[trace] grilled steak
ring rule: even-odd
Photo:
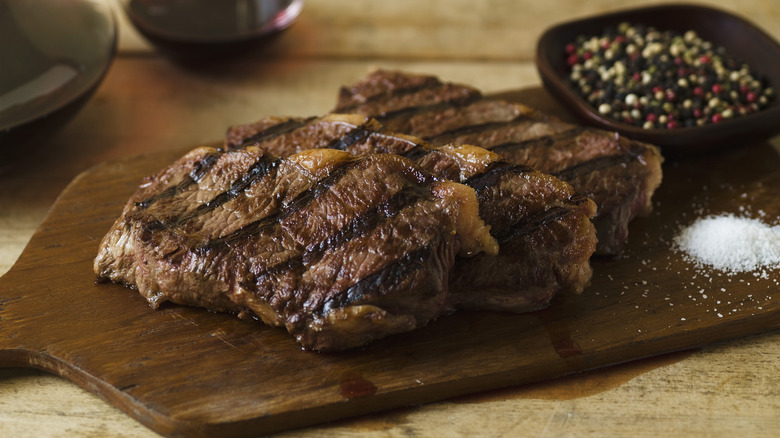
[[[309,148],[339,148],[355,154],[388,153],[406,156],[441,180],[452,180],[471,186],[476,190],[481,217],[491,228],[491,234],[500,244],[499,254],[480,254],[475,257],[456,259],[456,267],[451,273],[449,298],[451,306],[521,312],[538,309],[547,305],[554,294],[562,290],[580,292],[590,282],[591,272],[589,260],[595,249],[595,231],[589,219],[595,214],[595,204],[585,197],[576,195],[571,186],[554,177],[535,171],[527,166],[513,164],[484,149],[470,146],[448,146],[433,148],[417,138],[388,132],[375,120],[364,116],[332,114],[321,118],[292,118],[270,117],[251,124],[231,127],[226,134],[226,148],[233,149],[254,145],[279,156],[287,156]]]
[[[308,350],[337,350],[358,346],[390,334],[412,330],[451,310],[448,303],[448,278],[456,256],[497,252],[497,244],[480,218],[474,190],[458,183],[439,181],[407,159],[392,155],[366,155],[361,158],[340,150],[312,150],[281,159],[254,146],[226,152],[212,148],[198,148],[143,182],[127,203],[121,215],[101,243],[93,268],[100,278],[136,287],[154,308],[167,301],[261,318],[267,324],[285,327]]]
[[[611,255],[620,253],[628,237],[628,223],[637,216],[649,213],[652,207],[651,198],[662,179],[661,156],[656,147],[624,138],[614,133],[572,125],[523,105],[483,98],[477,90],[471,87],[443,83],[435,77],[384,71],[377,71],[353,86],[341,88],[335,113],[356,113],[377,118],[388,130],[413,135],[436,145],[459,143],[478,145],[497,153],[512,163],[525,164],[559,177],[596,202],[598,210],[594,219],[598,235],[597,253]]]

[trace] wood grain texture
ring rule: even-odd
[[[564,0],[530,1],[526,0],[432,0],[421,2],[405,1],[335,0],[307,0],[302,12],[294,27],[271,46],[263,49],[264,54],[272,58],[279,57],[343,59],[370,59],[380,62],[395,60],[504,62],[533,61],[535,45],[539,37],[546,28],[560,22],[577,19],[613,10],[669,2],[664,0],[603,0],[587,2]],[[780,13],[780,6],[775,2],[764,0],[695,0],[690,3],[708,4],[749,18],[779,40],[780,32],[776,20]],[[118,14],[123,24],[120,28],[120,48],[127,53],[146,54],[154,49],[127,23],[123,14]]]
[[[780,159],[770,145],[758,145],[713,156],[706,161],[669,163],[653,216],[635,221],[628,253],[617,260],[594,260],[594,280],[581,296],[558,296],[547,310],[521,315],[490,312],[461,312],[441,319],[421,330],[380,341],[362,349],[336,354],[305,353],[284,331],[224,315],[173,305],[153,312],[136,292],[118,285],[95,284],[91,266],[98,242],[141,179],[174,159],[184,151],[171,151],[110,161],[81,174],[65,189],[14,267],[0,279],[0,330],[6,335],[0,342],[0,365],[32,367],[56,373],[96,393],[152,429],[170,436],[252,436],[380,410],[541,380],[764,331],[780,327],[780,300],[774,300],[779,275],[774,271],[762,279],[751,274],[731,276],[697,268],[669,249],[675,232],[694,217],[711,212],[740,212],[746,201],[772,219],[780,216],[780,205],[773,190],[780,185]]]

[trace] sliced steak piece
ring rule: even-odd
[[[529,167],[508,162],[497,155],[479,147],[463,145],[452,145],[430,149],[430,153],[418,160],[422,167],[435,171],[439,169],[458,169],[459,181],[475,189],[480,207],[480,215],[491,228],[491,235],[498,241],[500,250],[497,255],[479,254],[474,257],[458,259],[450,278],[452,301],[460,307],[521,312],[544,308],[558,291],[580,293],[590,282],[592,271],[589,261],[596,247],[595,229],[591,221],[596,211],[596,204],[587,197],[576,194],[570,185],[552,176],[535,171]]]
[[[554,294],[562,290],[580,293],[589,282],[592,274],[589,260],[596,246],[595,230],[590,220],[596,212],[595,204],[588,198],[577,195],[569,184],[523,165],[513,164],[484,149],[466,145],[433,147],[414,137],[390,133],[375,120],[356,114],[333,114],[311,119],[270,117],[252,124],[228,128],[226,148],[239,148],[253,145],[280,156],[287,156],[308,148],[339,148],[355,154],[390,153],[408,157],[439,179],[460,182],[475,188],[479,202],[479,213],[501,246],[498,254],[483,254],[469,258],[458,258],[450,280],[450,304],[455,307],[490,309],[520,312],[538,309],[547,305]],[[283,127],[298,126],[290,131]]]
[[[267,324],[285,327],[305,348],[323,351],[355,347],[394,333],[410,331],[451,310],[448,304],[448,278],[457,254],[496,253],[497,245],[479,216],[475,190],[461,184],[438,181],[407,159],[392,155],[369,155],[358,157],[343,151],[319,149],[280,159],[253,146],[225,153],[213,148],[198,148],[143,182],[128,201],[123,212],[102,241],[93,267],[99,278],[136,287],[154,308],[166,301],[261,318]]]
[[[413,135],[436,145],[460,143],[477,145],[498,153],[510,162],[529,165],[567,181],[579,192],[591,197],[599,207],[594,219],[599,239],[597,253],[608,255],[620,254],[628,238],[628,223],[637,216],[648,214],[652,208],[651,198],[662,179],[662,158],[657,147],[625,138],[615,133],[572,125],[523,105],[477,97],[475,88],[459,86],[470,98],[466,100],[448,99],[458,85],[443,83],[433,76],[377,71],[355,85],[341,88],[335,113],[352,112],[377,118],[388,130]],[[447,95],[430,97],[446,87]],[[411,88],[409,83],[420,84]]]

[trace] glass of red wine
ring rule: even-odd
[[[207,58],[238,53],[267,41],[292,24],[301,12],[304,0],[122,0],[125,12],[132,23],[141,34],[162,52],[182,60]]]

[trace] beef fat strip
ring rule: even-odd
[[[448,279],[456,254],[496,253],[497,245],[479,216],[475,190],[461,184],[437,181],[409,160],[393,155],[369,155],[358,157],[343,151],[325,149],[308,151],[280,159],[255,147],[226,152],[211,148],[198,148],[152,177],[147,178],[128,201],[122,213],[103,240],[93,267],[100,278],[136,287],[154,308],[166,301],[257,317],[269,325],[283,326],[307,349],[326,351],[359,346],[391,334],[417,329],[450,309],[447,305]]]
[[[520,312],[538,309],[547,305],[552,297],[559,291],[581,292],[589,282],[592,274],[589,259],[595,250],[595,230],[590,220],[596,212],[595,204],[589,199],[575,194],[571,186],[556,178],[533,170],[527,166],[513,164],[482,148],[462,145],[433,148],[417,138],[388,132],[376,120],[355,114],[332,114],[318,118],[299,118],[269,117],[251,124],[231,127],[226,134],[226,148],[233,149],[253,145],[280,156],[287,156],[309,148],[339,148],[355,154],[386,153],[402,155],[415,160],[417,164],[439,178],[461,182],[476,189],[481,217],[490,227],[500,246],[499,255],[482,254],[469,258],[458,258],[450,279],[450,306]]]
[[[444,83],[432,76],[383,71],[376,71],[355,85],[341,88],[335,113],[356,113],[377,118],[388,130],[416,136],[436,145],[461,143],[477,145],[497,153],[510,162],[529,165],[539,170],[559,177],[596,202],[598,210],[594,219],[598,235],[597,253],[607,255],[620,254],[628,238],[628,223],[637,216],[648,214],[652,208],[651,198],[662,179],[662,156],[655,146],[620,137],[615,133],[572,125],[523,105],[483,98],[478,90],[471,87]]]

